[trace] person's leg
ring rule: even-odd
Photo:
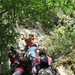
[[[32,64],[32,73],[33,75],[37,73],[36,66],[36,64],[33,60],[31,66]]]
[[[34,57],[30,55],[29,57],[28,55],[28,60],[31,66],[32,66],[32,71],[31,69],[32,75],[36,75],[37,71],[36,69],[36,65],[35,58]]]
[[[20,75],[24,72],[24,68],[23,67],[19,67],[17,68],[16,68],[15,72],[11,75]]]

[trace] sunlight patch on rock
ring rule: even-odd
[[[69,75],[65,73],[65,70],[63,66],[61,65],[57,67],[58,71],[60,75]]]

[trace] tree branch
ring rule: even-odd
[[[0,11],[0,15],[4,14],[4,13],[13,8],[13,6],[11,6],[11,7],[1,12]]]

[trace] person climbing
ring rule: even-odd
[[[11,75],[26,75],[24,74],[29,75],[31,70],[31,66],[27,60],[26,55],[25,57],[25,53],[20,53],[16,55],[14,59],[16,58],[17,59],[12,61],[14,61],[13,65],[14,63],[14,68],[15,70],[13,74]]]
[[[30,34],[29,36],[29,40],[27,41],[26,39],[27,44],[27,48],[28,46],[26,53],[27,58],[32,67],[32,74],[34,75],[36,72],[36,70],[33,70],[36,68],[33,66],[36,66],[36,63],[34,61],[36,57],[36,50],[40,50],[41,48],[42,47],[38,47],[34,42],[34,35]]]
[[[26,52],[28,48],[34,45],[35,45],[34,40],[34,35],[33,34],[29,34],[29,37],[24,38],[26,44],[25,49]]]
[[[34,62],[36,58],[36,54],[37,56],[36,51],[41,49],[42,48],[35,45],[30,47],[29,47],[26,53],[27,57],[28,60],[32,67],[32,73],[33,75],[36,74],[36,68],[35,70],[36,62]]]
[[[40,74],[44,75],[48,75],[46,74],[50,75],[54,75],[52,72],[52,58],[49,56],[48,56],[46,51],[45,48],[41,49],[39,52],[39,56],[37,57],[36,58],[34,62],[36,62],[36,67],[35,68],[37,71],[35,75],[42,75]]]
[[[39,47],[35,44],[34,39],[34,35],[33,34],[29,34],[29,38],[26,38],[25,41],[27,44],[27,46],[26,55],[29,62],[32,67],[32,73],[33,75],[36,74],[36,70],[35,69],[36,63],[34,62],[36,57],[36,50],[40,50],[42,48],[40,47]]]

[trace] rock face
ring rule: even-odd
[[[56,68],[58,71],[60,75],[75,75],[75,58],[74,60],[75,56],[75,49],[71,49],[73,50],[65,56],[59,56],[59,58],[54,60],[57,60],[53,63]]]
[[[57,68],[58,71],[60,75],[74,75],[72,71],[67,69],[64,69],[66,68],[62,65],[59,65]]]
[[[15,31],[21,34],[21,36],[16,39],[16,44],[13,45],[17,52],[20,52],[24,50],[26,44],[24,40],[21,38],[26,37],[30,34],[34,34],[34,40],[37,45],[42,45],[44,43],[42,43],[45,38],[47,38],[47,35],[46,35],[41,27],[37,29],[28,29],[21,27],[17,27],[19,28],[15,28]]]

